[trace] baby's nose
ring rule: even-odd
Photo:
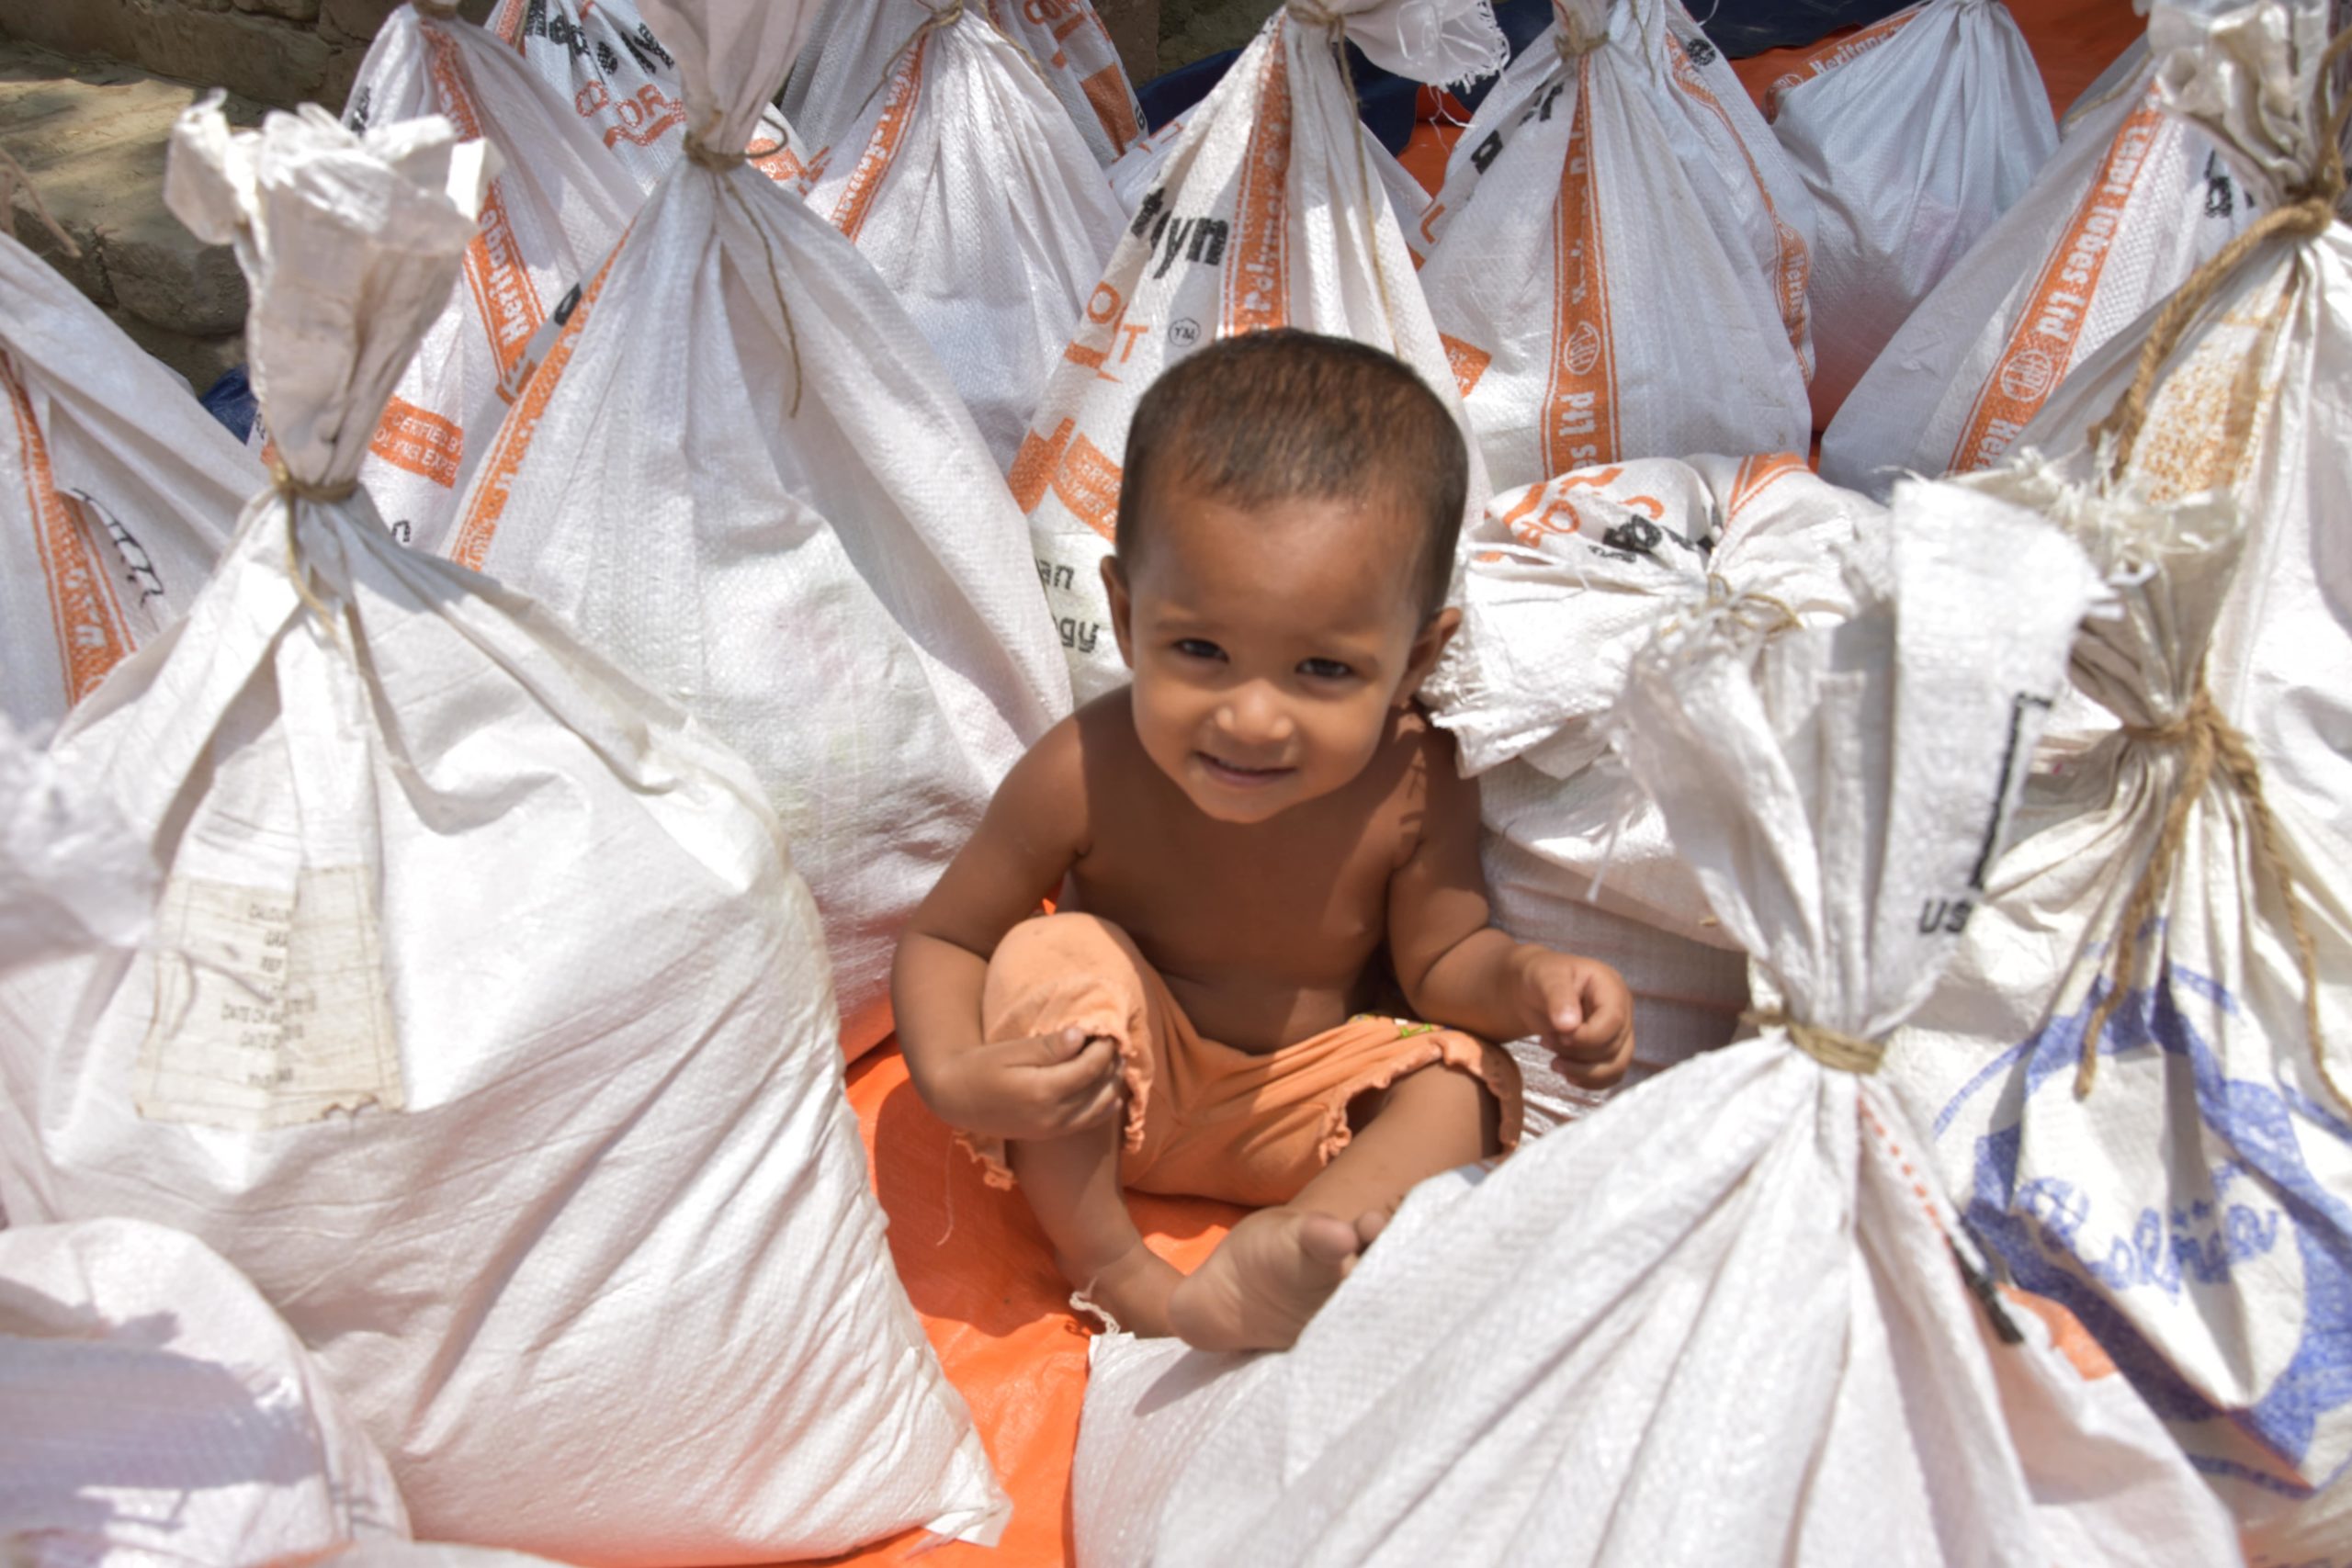
[[[1285,704],[1264,682],[1253,682],[1236,693],[1218,710],[1220,729],[1236,743],[1251,746],[1270,746],[1286,743],[1296,728]]]

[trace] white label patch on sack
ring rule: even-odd
[[[158,921],[159,957],[154,1017],[140,1051],[136,1102],[141,1117],[243,1129],[294,1125],[372,1103],[394,1111],[405,1103],[400,1064],[384,982],[378,925],[363,867],[341,867],[301,872],[295,894],[195,878],[172,879]]]

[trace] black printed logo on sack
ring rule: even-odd
[[[1169,323],[1168,337],[1171,344],[1179,349],[1190,349],[1198,344],[1203,333],[1199,322],[1192,318],[1180,318]]]
[[[1220,264],[1230,227],[1224,219],[1175,217],[1165,209],[1163,188],[1156,188],[1146,196],[1130,225],[1130,235],[1148,238],[1148,243],[1159,259],[1157,265],[1148,269],[1147,276],[1155,279],[1164,277],[1180,254],[1192,263],[1213,266]]]
[[[599,68],[608,75],[620,69],[620,58],[606,40],[590,40],[584,30],[564,15],[548,16],[548,0],[529,0],[521,31],[523,37],[537,36],[569,49],[575,57],[594,54]],[[650,28],[640,21],[632,31],[621,34],[621,39],[644,74],[654,75],[659,67],[674,67],[674,58],[657,41]]]
[[[129,529],[95,498],[85,491],[67,491],[87,514],[100,522],[122,565],[127,581],[136,592],[138,603],[143,607],[149,601],[165,596],[165,587],[153,558]]]
[[[1702,37],[1696,37],[1684,41],[1684,52],[1694,66],[1703,68],[1717,59],[1718,51],[1709,39]]]
[[[2205,173],[2206,190],[2203,211],[2208,219],[2227,220],[2233,216],[2235,204],[2233,178],[2216,152],[2209,152]]]
[[[1521,115],[1511,129],[1515,130],[1532,121],[1548,123],[1560,98],[1569,84],[1563,78],[1549,85]],[[1490,133],[1471,152],[1470,161],[1475,170],[1483,175],[1499,155],[1506,143],[1505,131],[1499,128]]]

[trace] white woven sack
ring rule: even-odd
[[[2248,224],[2257,209],[2208,139],[2189,123],[2164,114],[2146,51],[2135,45],[2140,66],[2070,119],[2065,136],[2018,201],[1990,226],[1892,337],[1823,435],[1822,473],[1835,482],[1883,497],[1900,472],[1962,473],[1996,464],[2064,378],[2102,344],[2168,295]]]
[[[1420,276],[1495,485],[1513,489],[1574,469],[1633,458],[1804,450],[1808,443],[1804,268],[1809,220],[1802,209],[1784,212],[1738,132],[1719,56],[1703,75],[1658,5],[1642,0],[1555,0],[1555,26],[1520,55],[1457,143],[1428,227],[1436,239]],[[1781,182],[1781,195],[1804,199],[1793,179]]]
[[[2129,621],[2085,639],[2077,682],[2129,725],[2157,728],[2182,716],[2201,680],[2220,717],[2243,736],[2258,772],[2272,853],[2245,789],[2219,777],[2184,796],[2185,747],[2114,736],[2038,794],[2040,831],[2005,857],[1947,992],[1920,1018],[1920,1049],[1906,1050],[1905,1084],[1982,1230],[2022,1280],[2074,1305],[2233,1506],[2259,1561],[2341,1562],[2352,1530],[2352,1393],[2345,1348],[2352,1281],[2352,1111],[2321,1077],[2324,1052],[2336,1085],[2352,1084],[2344,1047],[2352,1028],[2352,558],[2340,458],[2352,418],[2352,235],[2339,220],[2305,238],[2290,230],[2255,243],[2163,365],[2124,474],[2143,505],[2071,501],[2110,567],[2135,581]],[[2167,103],[2214,139],[2281,222],[2304,185],[2333,163],[2312,88],[2327,27],[2316,9],[2267,4],[2208,16],[2160,6],[2149,28]],[[2056,392],[2018,445],[2052,453],[2077,485],[2102,471],[2089,432],[2131,386],[2153,318],[2117,336]],[[2094,1004],[2114,986],[2125,906],[2170,809],[2186,808],[2181,851],[2100,1037],[2091,1092],[2078,1099],[2074,1081]],[[2308,985],[2294,924],[2311,938],[2317,990]],[[2068,496],[2047,475],[2004,481]]]
[[[1136,403],[1162,369],[1204,343],[1257,329],[1287,326],[1355,339],[1396,355],[1450,406],[1459,408],[1452,373],[1374,161],[1379,145],[1361,122],[1339,48],[1342,35],[1383,68],[1417,80],[1449,81],[1492,72],[1507,47],[1482,0],[1373,0],[1337,17],[1296,0],[1278,10],[1186,122],[1088,301],[1078,335],[1065,349],[1010,474],[1015,500],[1029,516],[1038,569],[1080,701],[1125,683],[1099,569],[1111,548],[1127,429]],[[1465,524],[1487,499],[1486,478],[1474,444]]]
[[[995,785],[1026,746],[1069,709],[1068,683],[1018,513],[955,388],[887,286],[847,240],[805,202],[752,172],[680,159],[571,314],[468,495],[452,554],[529,593],[741,752],[771,796],[823,918],[849,1054],[862,1053],[888,1033],[890,954],[903,921],[971,833]],[[802,8],[789,0],[650,0],[647,8],[676,49],[706,145],[739,144],[790,54]]]
[[[110,791],[166,874],[154,950],[133,957],[51,963],[0,984],[0,1200],[23,1223],[126,1215],[187,1229],[234,1263],[286,1317],[390,1460],[420,1530],[589,1563],[714,1563],[823,1554],[916,1525],[987,1540],[1003,1511],[982,1450],[896,1278],[845,1094],[817,916],[747,769],[673,708],[578,644],[537,606],[481,577],[394,545],[353,482],[373,416],[456,277],[481,171],[440,119],[378,125],[358,141],[315,107],[234,136],[209,105],[182,118],[166,189],[175,208],[208,241],[235,241],[253,288],[248,333],[256,384],[293,480],[251,503],[220,570],[174,632],[139,653],[68,724],[54,750]]]
[[[1243,1368],[1257,1382],[1163,1477],[1137,1476],[1165,1497],[1140,1560],[1157,1563],[1703,1562],[2212,1565],[2235,1560],[2228,1521],[2124,1382],[2064,1352],[2080,1331],[2018,1301],[1973,1293],[1955,1222],[1900,1106],[1883,1082],[1825,1060],[1870,1051],[1923,996],[1955,936],[1921,910],[1956,906],[2012,784],[2001,767],[2018,691],[2054,691],[2073,628],[2097,587],[2078,551],[2037,519],[1964,493],[1897,491],[1890,599],[1839,627],[1766,637],[1736,615],[1687,624],[1636,661],[1628,694],[1633,761],[1722,915],[1801,1021],[1665,1073],[1514,1157],[1370,1253],[1288,1354]],[[1150,1422],[1177,1401],[1106,1408],[1090,1394],[1089,1423]],[[1074,1499],[1080,1517],[1123,1501],[1115,1491]]]
[[[1497,498],[1465,539],[1459,592],[1465,622],[1423,692],[1439,724],[1455,734],[1464,773],[1479,776],[1489,886],[1499,924],[1518,937],[1611,963],[1634,991],[1637,1078],[1731,1039],[1747,996],[1745,957],[1714,920],[1690,868],[1674,852],[1657,811],[1632,789],[1610,750],[1614,714],[1630,659],[1661,624],[1714,601],[1738,600],[1759,623],[1832,624],[1853,611],[1842,562],[1857,540],[1883,547],[1883,507],[1816,480],[1800,457],[1646,459],[1576,471]],[[1515,1043],[1534,1114],[1548,1122],[1577,1113],[1595,1101],[1567,1083],[1538,1041]]]
[[[44,734],[133,649],[158,635],[180,615],[217,558],[239,508],[262,479],[261,468],[168,371],[143,352],[58,273],[6,234],[0,234],[0,715],[28,733]]]
[[[892,73],[896,52],[926,13],[951,19],[981,14],[1020,50],[1084,141],[1098,167],[1106,168],[1142,138],[1142,115],[1131,82],[1091,0],[827,0],[813,22],[781,96],[783,110],[811,147],[841,146],[865,112],[876,85]]]
[[[364,1540],[406,1537],[408,1517],[386,1462],[300,1340],[243,1275],[192,1235],[137,1220],[105,1219],[0,1230],[0,1539],[19,1568],[160,1563],[219,1566],[306,1562]]]
[[[1416,265],[1425,260],[1426,243],[1420,229],[1430,209],[1431,197],[1417,177],[1375,140],[1365,141],[1364,151],[1372,177],[1381,189]],[[1160,183],[1162,170],[1183,130],[1185,121],[1176,119],[1136,142],[1106,171],[1114,195],[1127,219],[1132,220],[1145,197]]]
[[[865,110],[841,141],[814,154],[806,187],[810,203],[850,239],[892,288],[961,393],[1001,471],[1011,464],[1054,362],[1069,337],[1124,225],[1106,178],[1076,130],[1019,50],[977,8],[935,24],[922,0],[873,5],[875,15],[903,23],[902,45]]]
[[[386,19],[360,68],[343,118],[349,129],[438,113],[465,137],[486,139],[500,154],[481,206],[479,231],[465,254],[461,285],[427,331],[377,428],[359,477],[396,540],[441,553],[466,479],[541,356],[566,296],[595,270],[627,227],[642,197],[635,182],[523,57],[481,28],[405,4]]]
[[[157,882],[155,868],[143,843],[132,835],[109,798],[18,735],[5,715],[0,715],[0,973],[54,955],[107,947],[129,949],[143,941],[150,927]]]
[[[1107,167],[1142,135],[1143,112],[1115,45],[1091,0],[986,0],[989,16],[1036,62],[1052,93],[1061,102],[1101,165]]]
[[[1900,326],[2003,212],[2018,201],[2058,143],[2054,119],[2031,52],[2006,7],[1995,0],[1925,0],[1823,48],[1771,87],[1767,114],[1815,197],[1816,223],[1812,293],[1817,367],[1811,394],[1818,423],[1826,426]]]
[[[612,153],[641,191],[648,191],[681,155],[688,120],[678,60],[648,25],[634,0],[502,0],[486,27],[501,41],[513,47]],[[783,184],[798,179],[807,152],[782,113],[767,105],[742,146],[762,172]]]

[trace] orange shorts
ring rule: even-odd
[[[1425,1066],[1442,1065],[1476,1077],[1499,1101],[1502,1147],[1516,1146],[1521,1123],[1521,1077],[1508,1052],[1462,1032],[1386,1017],[1363,1016],[1303,1042],[1260,1055],[1200,1038],[1161,977],[1116,925],[1079,912],[1027,919],[1005,935],[989,965],[983,997],[983,1035],[989,1043],[1074,1028],[1117,1042],[1126,1089],[1121,1184],[1148,1192],[1209,1197],[1257,1207],[1287,1202],[1348,1144],[1350,1103]],[[1014,1185],[1001,1139],[959,1137],[999,1188]]]

